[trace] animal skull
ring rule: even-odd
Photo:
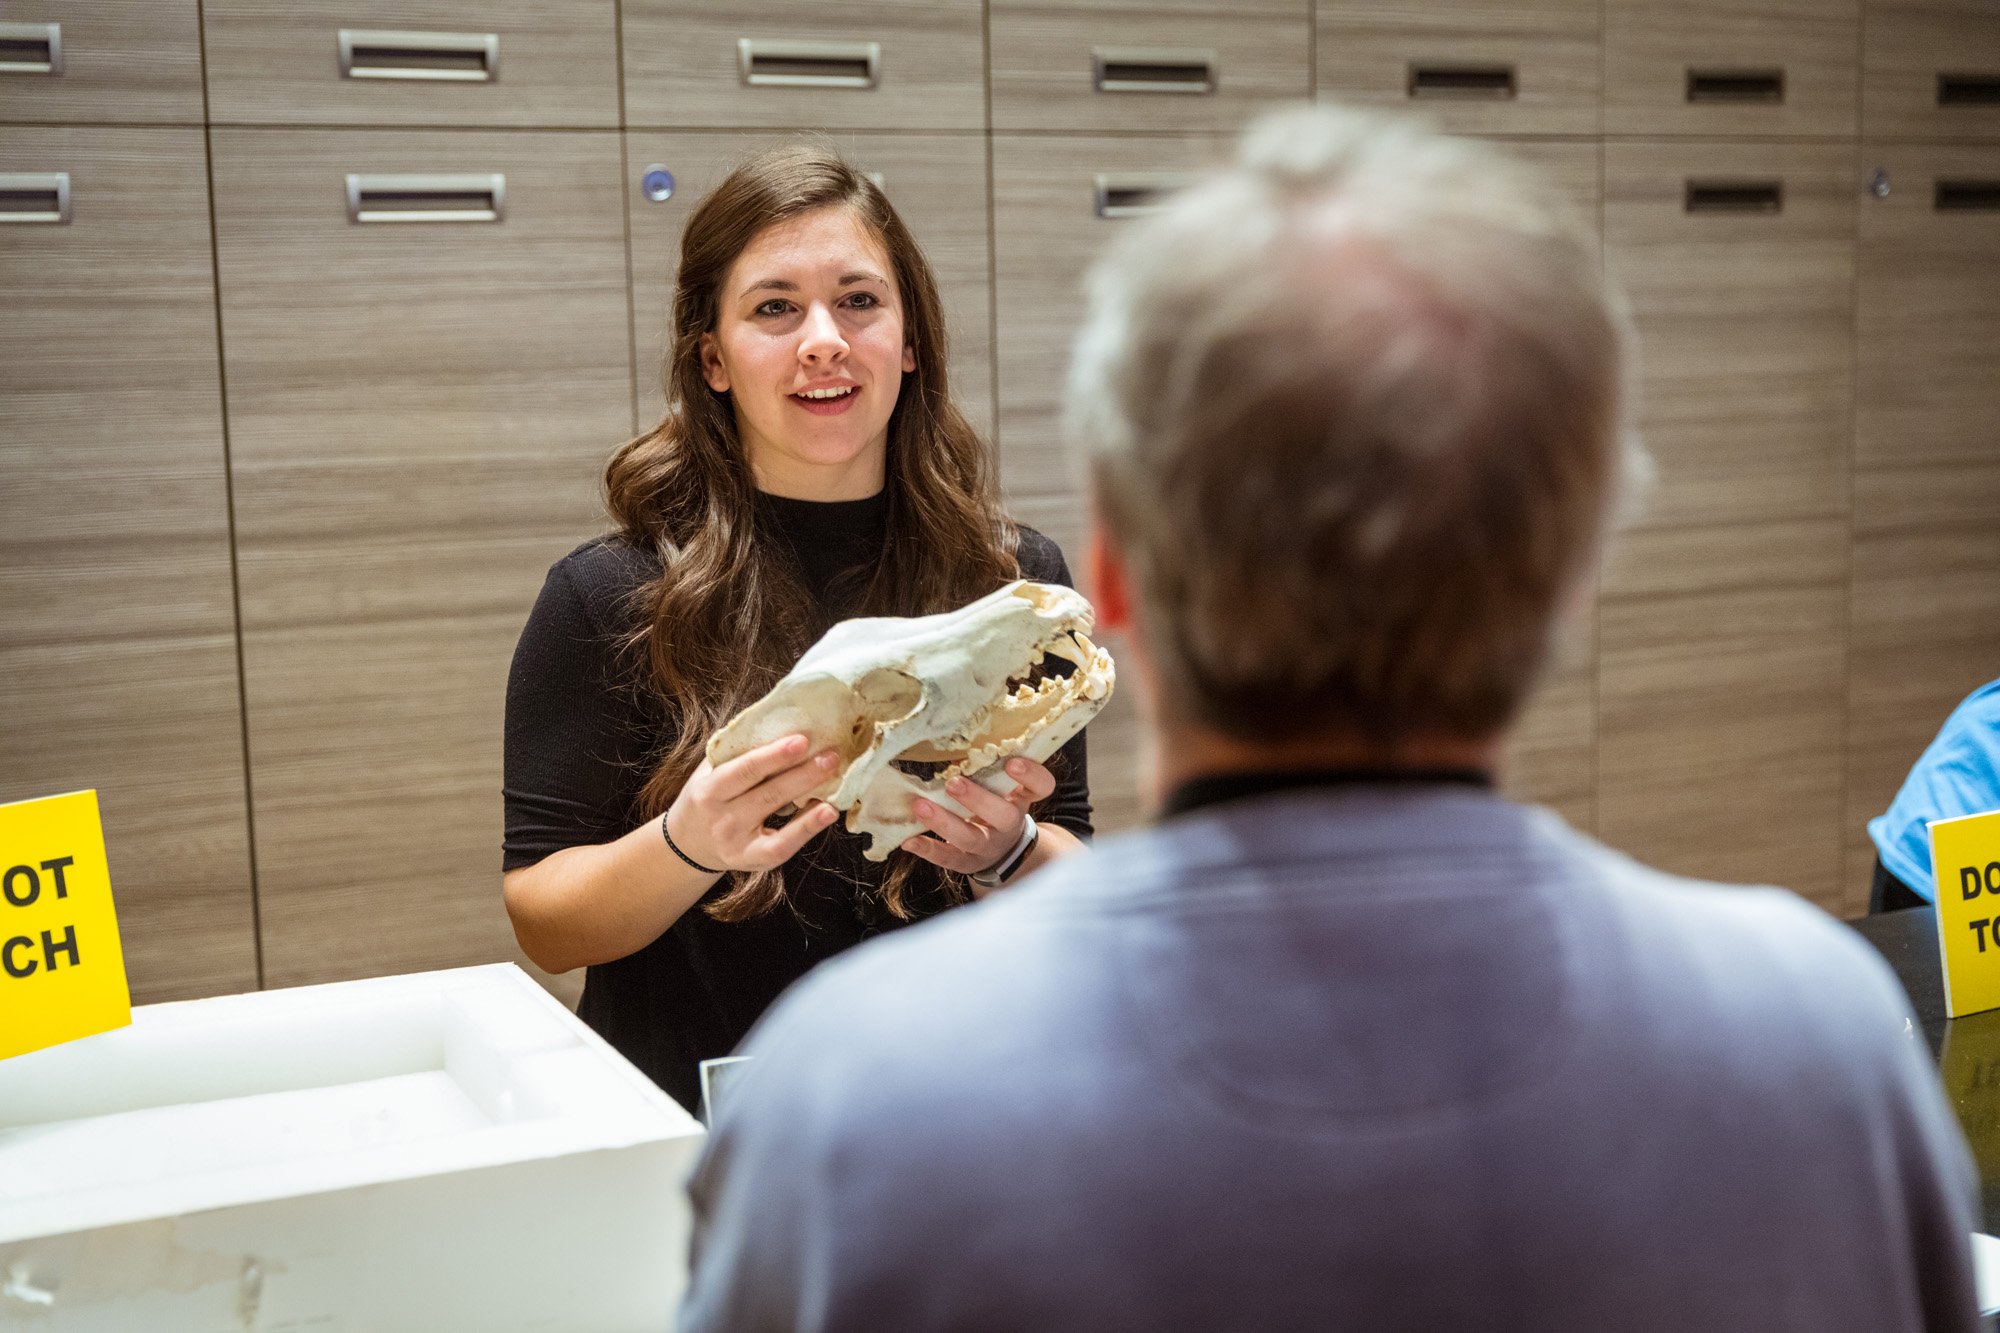
[[[1001,794],[1014,789],[1003,763],[1016,754],[1043,761],[1084,727],[1109,699],[1115,679],[1112,659],[1085,636],[1094,621],[1089,602],[1071,588],[1017,580],[956,611],[921,617],[852,619],[834,626],[765,697],[740,713],[708,740],[709,763],[718,765],[786,735],[804,732],[810,739],[809,754],[830,748],[840,755],[836,771],[808,794],[846,812],[846,828],[871,835],[865,857],[881,862],[902,840],[927,831],[910,810],[918,795],[967,818],[970,812],[944,793],[945,782],[962,774]],[[1028,679],[1046,653],[1076,663],[1072,675]],[[921,776],[897,764],[926,769]]]

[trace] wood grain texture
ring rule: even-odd
[[[1672,0],[1606,0],[1604,22],[1604,128],[1609,134],[1682,134],[1769,138],[1793,135],[1852,136],[1858,123],[1860,0]],[[1688,69],[1720,71],[1783,70],[1783,100],[1779,103],[1689,102],[1687,94]]]
[[[622,15],[627,126],[642,127],[976,130],[985,129],[985,48],[980,0],[858,0],[835,8],[805,0],[765,0],[752,8],[722,0],[623,0]],[[877,87],[856,89],[749,86],[741,78],[737,42],[741,39],[876,42],[882,47]]]
[[[517,957],[499,893],[500,759],[505,676],[515,640],[549,563],[604,526],[595,497],[603,460],[632,422],[618,135],[605,133],[220,130],[213,136],[226,358],[234,453],[244,650],[268,982],[277,986]],[[343,171],[504,171],[509,203],[504,223],[358,226],[346,222],[338,181]]]
[[[1852,378],[1854,155],[1850,146],[1722,143],[1611,143],[1606,151],[1605,233],[1611,271],[1627,290],[1638,323],[1643,374],[1643,434],[1660,472],[1641,523],[1665,527],[1845,514]],[[1687,213],[1682,205],[1688,180],[1781,182],[1784,211],[1776,214]]]
[[[1124,229],[1124,222],[1095,215],[1095,178],[1098,173],[1195,171],[1223,160],[1233,141],[1220,135],[1043,138],[995,135],[993,139],[996,345],[1002,478],[1012,503],[1029,496],[1065,497],[1080,494],[1081,476],[1062,445],[1059,420],[1070,347],[1083,311],[1082,278],[1090,262]]]
[[[54,0],[11,0],[0,12],[0,22],[60,23],[64,65],[61,75],[0,74],[0,121],[80,123],[141,122],[200,125],[204,116],[198,0],[98,0],[86,6]]]
[[[1322,0],[1316,6],[1317,42],[1316,94],[1320,99],[1421,113],[1453,132],[1509,134],[1593,134],[1600,130],[1600,13],[1596,0],[1547,0],[1530,6],[1490,0],[1450,0],[1417,8]],[[1411,96],[1408,73],[1413,63],[1449,66],[1511,65],[1515,71],[1515,95],[1507,99]]]
[[[133,998],[145,1003],[255,988],[255,942],[229,556],[228,511],[202,132],[184,129],[15,127],[0,142],[0,171],[69,171],[73,182],[70,225],[0,226],[0,278],[7,314],[0,322],[0,635],[0,697],[7,701],[0,737],[0,802],[97,788]]]
[[[295,3],[291,0],[204,0],[211,119],[218,123],[259,124],[614,127],[619,123],[616,8],[612,0],[338,0],[334,3]],[[339,71],[337,33],[341,29],[493,33],[499,37],[499,78],[489,83],[342,78]]]
[[[2000,461],[1993,444],[2000,399],[2000,212],[1936,211],[1933,190],[1938,177],[2000,180],[2000,147],[1869,143],[1863,146],[1863,171],[1887,170],[1892,192],[1861,201],[1858,295],[1858,374],[1847,827],[1854,850],[1850,902],[1866,900],[1865,822],[1886,809],[1911,766],[1964,694],[2000,675]]]
[[[1661,473],[1646,513],[1615,545],[1606,570],[1599,638],[1598,835],[1667,870],[1724,880],[1779,883],[1836,910],[1841,904],[1842,755],[1845,700],[1854,191],[1851,147],[1758,143],[1614,143],[1606,146],[1607,263],[1626,283],[1638,327],[1642,370],[1641,428]],[[1687,213],[1682,204],[1688,179],[1782,181],[1783,212],[1765,215]]]
[[[993,388],[985,139],[978,135],[837,134],[824,138],[861,170],[881,173],[884,191],[923,248],[937,278],[946,311],[951,348],[950,377],[954,399],[982,436],[991,437]],[[662,383],[668,325],[683,226],[695,207],[743,157],[797,136],[771,132],[628,132],[626,201],[630,213],[634,312],[641,422],[657,422],[664,406]],[[677,180],[674,196],[659,204],[647,198],[638,184],[649,163],[667,166]]]
[[[1232,129],[1267,107],[1310,95],[1308,7],[1298,0],[1285,4],[1267,2],[1258,6],[1138,8],[1110,6],[995,4],[991,20],[992,121],[995,131],[1041,130],[1170,132]],[[1097,46],[1199,49],[1215,52],[1215,90],[1205,94],[1100,92],[1095,88],[1092,49]]]
[[[2000,25],[1988,0],[1868,0],[1864,19],[1861,132],[1866,136],[1991,141],[2000,138],[2000,105],[1939,105],[1937,80],[1939,73],[1976,74],[2000,78]]]

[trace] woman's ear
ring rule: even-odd
[[[730,388],[729,376],[721,357],[715,335],[711,333],[703,333],[700,342],[700,354],[704,377],[710,388],[719,393],[727,393]]]
[[[901,370],[905,374],[910,374],[915,372],[917,364],[913,346],[906,344],[903,350]]]

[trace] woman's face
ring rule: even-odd
[[[883,487],[889,418],[896,404],[902,375],[915,369],[914,352],[905,343],[903,313],[886,249],[851,209],[834,206],[809,213],[759,232],[734,261],[720,289],[717,326],[700,344],[704,373],[710,388],[731,394],[738,431],[760,490],[792,498],[831,500],[866,498]]]

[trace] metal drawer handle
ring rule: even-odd
[[[1174,193],[1192,183],[1196,178],[1190,173],[1103,173],[1095,175],[1095,215],[1101,218],[1116,219],[1140,217],[1162,211]]]
[[[1481,65],[1459,64],[1412,64],[1407,71],[1407,94],[1412,98],[1444,98],[1510,100],[1517,95],[1515,66],[1508,64]]]
[[[2000,179],[1937,179],[1934,188],[1934,211],[2000,211]]]
[[[68,172],[50,173],[0,173],[0,224],[34,223],[65,224],[71,222],[70,177]]]
[[[0,73],[34,74],[55,76],[63,73],[61,25],[56,23],[0,22]]]
[[[349,222],[358,223],[449,222],[498,222],[504,219],[505,176],[499,173],[481,174],[347,174],[345,183]]]
[[[875,88],[879,81],[880,45],[874,42],[801,41],[742,38],[737,42],[742,81],[747,85],[828,88]]]
[[[1213,92],[1218,82],[1218,60],[1214,50],[1177,48],[1124,47],[1096,47],[1092,49],[1095,89],[1103,93],[1168,93],[1205,94]]]
[[[1686,102],[1704,102],[1783,104],[1785,95],[1785,73],[1782,68],[1753,70],[1702,70],[1691,68],[1686,70]]]
[[[1939,73],[1937,77],[1937,105],[1942,106],[2000,106],[2000,73]]]
[[[340,73],[342,78],[495,82],[499,76],[498,34],[421,32],[341,29],[337,34]]]
[[[1690,179],[1685,182],[1684,210],[1689,213],[1746,213],[1777,214],[1783,210],[1783,186],[1781,181],[1743,181],[1721,180],[1698,181]]]

